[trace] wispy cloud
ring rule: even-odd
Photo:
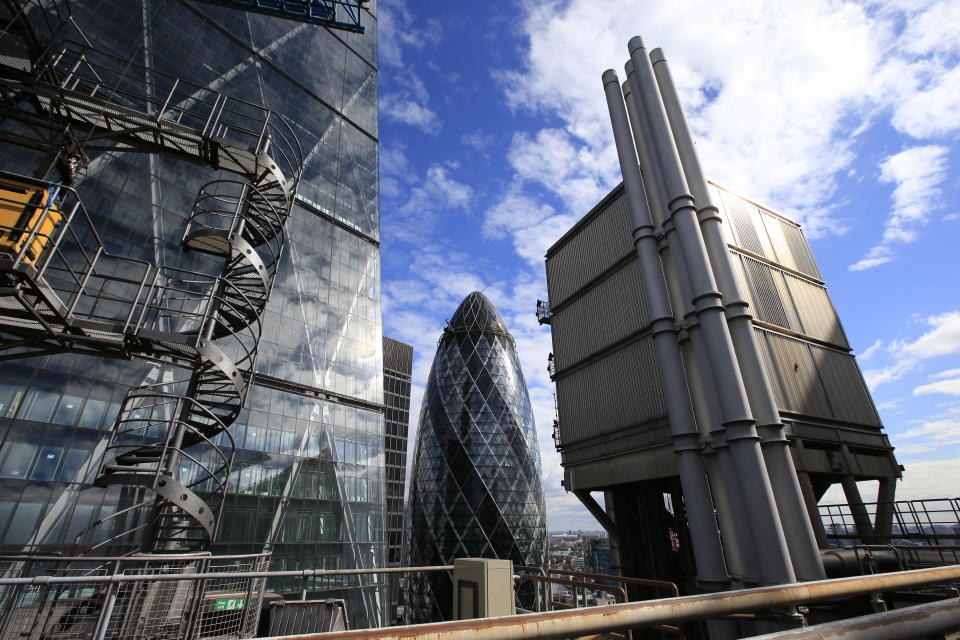
[[[943,380],[923,385],[916,387],[913,391],[913,395],[942,394],[946,394],[960,396],[960,377],[951,379]]]
[[[940,201],[941,191],[939,186],[946,178],[946,160],[948,149],[938,144],[910,148],[889,157],[880,165],[882,181],[897,184],[892,195],[893,205],[884,232],[881,244],[872,248],[864,258],[848,268],[855,271],[869,269],[889,262],[893,259],[892,244],[914,242],[919,238],[919,229],[928,222],[932,214],[943,207]]]
[[[924,322],[933,328],[922,335],[914,341],[900,340],[891,344],[890,351],[903,357],[909,357],[926,358],[960,352],[960,311],[951,311],[926,318]]]

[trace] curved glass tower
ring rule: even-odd
[[[423,400],[412,474],[409,511],[408,566],[445,565],[462,556],[510,559],[517,565],[544,567],[546,559],[546,524],[539,455],[533,412],[513,340],[497,310],[483,294],[475,291],[464,299],[441,336]],[[412,574],[407,588],[406,615],[412,623],[449,619],[452,611],[452,578],[446,573]],[[521,593],[521,606],[531,606],[532,593]]]

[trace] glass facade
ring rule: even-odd
[[[264,318],[256,380],[239,419],[229,428],[238,446],[214,553],[273,552],[271,569],[378,567],[386,563],[383,385],[380,285],[376,39],[376,2],[365,4],[362,35],[205,4],[163,0],[73,0],[74,22],[66,36],[131,62],[271,109],[285,118],[296,132],[305,160],[298,195],[286,227],[286,246]],[[128,388],[169,378],[167,367],[138,359],[126,361],[67,354],[3,362],[0,378],[0,552],[78,553],[115,534],[116,521],[90,526],[142,498],[135,488],[93,486],[109,431]],[[218,272],[214,258],[181,249],[181,234],[200,186],[230,174],[161,155],[135,153],[79,140],[91,162],[74,185],[109,250],[160,265]],[[324,581],[276,581],[270,588],[283,593],[308,589],[314,596],[346,598],[352,628],[383,623],[385,590],[383,579],[347,577]],[[0,148],[0,168],[25,175],[43,176],[47,152],[4,143]],[[125,539],[113,551],[136,550],[137,539]],[[5,119],[0,128],[23,133],[24,127]],[[128,522],[145,516],[132,512]]]
[[[539,453],[531,405],[513,340],[497,310],[482,293],[473,292],[462,302],[442,335],[425,390],[412,469],[409,509],[408,566],[447,565],[460,556],[511,559],[515,565],[546,567],[546,525]],[[411,623],[449,619],[452,612],[452,577],[443,571],[411,575],[406,591],[405,614]],[[531,607],[533,593],[520,590],[520,606]]]

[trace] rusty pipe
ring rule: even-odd
[[[960,628],[960,597],[945,600],[823,624],[753,637],[751,640],[909,640],[937,636]]]
[[[418,640],[483,640],[493,637],[503,640],[560,639],[631,628],[645,627],[718,617],[740,612],[791,606],[797,604],[849,597],[909,587],[960,580],[960,564],[952,566],[867,576],[763,587],[739,591],[704,594],[641,602],[610,605],[565,611],[351,631],[295,636],[296,640],[395,640],[414,638]],[[277,636],[283,638],[293,640],[294,636]]]

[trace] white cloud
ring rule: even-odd
[[[380,0],[377,9],[378,48],[380,61],[390,67],[400,68],[405,66],[404,50],[410,48],[417,49],[436,44],[441,39],[442,31],[440,23],[434,19],[422,20],[415,17],[404,0]]]
[[[937,68],[937,74],[926,87],[912,93],[899,104],[893,116],[892,123],[898,129],[915,138],[927,138],[949,134],[960,129],[960,67],[944,72]]]
[[[434,111],[405,94],[387,94],[382,97],[380,103],[381,113],[387,117],[402,123],[419,129],[425,133],[435,135],[439,132],[441,125],[439,118]]]
[[[852,158],[847,139],[857,124],[845,120],[862,112],[888,35],[874,24],[862,8],[851,3],[828,2],[727,4],[704,1],[689,3],[646,3],[643,8],[643,32],[657,37],[647,43],[666,49],[709,174],[725,183],[741,186],[774,205],[788,204],[809,215],[822,215],[822,206],[833,189],[833,174],[847,166]],[[522,69],[504,74],[508,100],[514,107],[545,111],[561,119],[569,139],[592,154],[613,158],[600,75],[606,67],[620,68],[627,56],[626,41],[635,34],[636,22],[621,19],[637,10],[630,0],[607,0],[602,11],[590,0],[573,0],[560,8],[553,2],[532,3],[525,24],[529,45]]]
[[[947,394],[960,396],[960,377],[949,379],[923,385],[916,387],[913,391],[913,395],[940,394]]]
[[[495,137],[491,134],[480,130],[461,135],[460,140],[462,144],[472,148],[486,157],[491,146],[495,141]]]
[[[857,356],[858,360],[861,362],[865,361],[873,357],[879,350],[883,345],[883,340],[877,339],[874,343]]]
[[[884,230],[881,244],[875,246],[859,261],[849,266],[850,271],[862,271],[893,261],[894,255],[890,245],[896,243],[909,243],[918,240],[920,227],[925,226],[933,212],[943,207],[938,200],[942,194],[939,185],[946,179],[946,159],[948,148],[937,145],[929,145],[909,148],[885,159],[881,164],[880,181],[897,184],[892,195],[893,205]]]
[[[515,251],[538,271],[542,271],[545,251],[577,220],[574,216],[560,215],[549,205],[534,201],[531,197],[524,195],[513,189],[487,211],[484,218],[483,231],[485,237],[495,239],[509,237],[513,240]],[[545,283],[541,286],[545,289]]]
[[[946,158],[948,148],[937,145],[928,145],[907,149],[886,159],[881,165],[881,180],[897,184],[893,194],[893,208],[885,229],[883,239],[885,243],[898,242],[913,242],[917,237],[917,227],[926,223],[932,211],[940,207],[938,199],[941,194],[939,184],[946,178]]]
[[[932,420],[922,423],[921,426],[911,429],[897,436],[897,440],[904,439],[922,438],[928,442],[939,446],[960,444],[960,419],[955,418],[945,417],[946,418]]]
[[[932,374],[929,377],[932,379],[944,379],[949,378],[960,377],[960,368],[954,368]]]
[[[900,360],[889,366],[877,369],[863,370],[864,379],[871,392],[875,391],[877,387],[883,384],[899,380],[916,368],[916,359],[912,358]]]
[[[960,350],[960,311],[953,311],[925,318],[925,322],[934,328],[925,333],[913,342],[897,341],[891,345],[891,351],[903,357],[911,357],[926,358],[954,353]]]
[[[849,265],[848,269],[852,271],[861,271],[885,264],[893,260],[892,252],[889,247],[883,245],[879,245],[874,247],[866,254],[864,258],[853,264]]]
[[[421,246],[428,234],[434,227],[440,214],[455,209],[467,209],[471,202],[473,194],[472,188],[452,177],[449,168],[439,164],[433,164],[421,180],[414,179],[414,184],[408,188],[398,188],[393,192],[395,200],[402,204],[385,203],[383,207],[383,219],[384,235],[392,239],[402,240],[415,246]]]
[[[378,7],[378,23],[379,59],[386,66],[391,67],[388,84],[380,99],[380,110],[383,115],[398,122],[411,126],[431,135],[436,135],[441,127],[441,122],[436,112],[429,107],[430,96],[422,79],[412,71],[412,67],[405,59],[405,54],[409,51],[434,45],[440,41],[442,33],[440,23],[434,19],[423,20],[415,17],[404,0],[382,0]]]
[[[952,459],[926,460],[905,463],[905,470],[903,478],[898,485],[896,495],[898,500],[907,500],[931,498],[956,497],[957,491],[957,470],[960,466],[960,458]]]

